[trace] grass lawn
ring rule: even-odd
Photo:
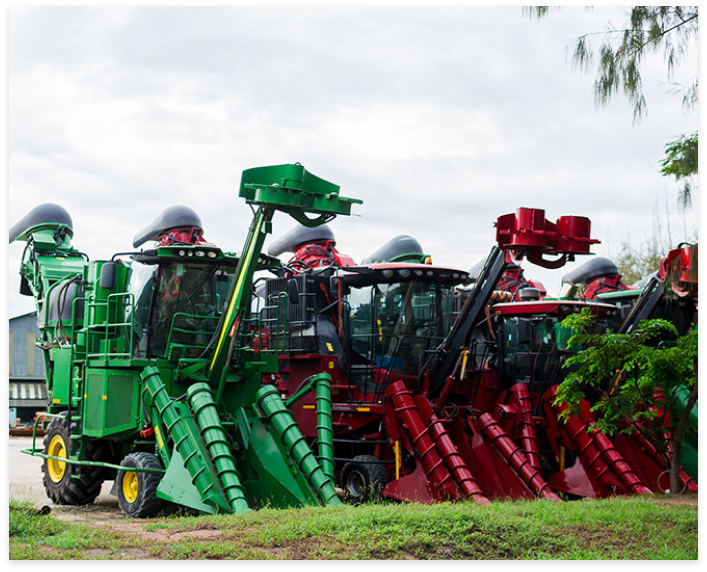
[[[698,559],[698,513],[696,500],[678,501],[671,499],[630,497],[596,501],[586,500],[558,504],[545,501],[519,502],[499,502],[483,507],[468,502],[444,503],[430,506],[392,503],[334,507],[279,510],[265,509],[238,516],[231,515],[190,517],[174,516],[135,521],[118,516],[111,524],[77,524],[59,520],[54,514],[40,515],[27,504],[11,502],[9,517],[9,559],[433,559],[509,560],[514,559]]]

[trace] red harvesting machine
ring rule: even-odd
[[[620,436],[613,440],[594,429],[588,402],[566,422],[558,420],[563,408],[554,403],[555,388],[563,380],[569,334],[560,323],[569,314],[587,308],[603,322],[615,328],[622,316],[616,305],[589,298],[571,300],[542,298],[543,290],[517,273],[522,258],[546,268],[559,268],[578,255],[591,254],[591,223],[586,217],[564,216],[551,223],[540,209],[521,208],[497,219],[496,242],[483,266],[472,272],[434,266],[415,239],[405,236],[396,237],[359,265],[337,251],[333,234],[328,227],[297,228],[271,246],[269,255],[295,254],[276,277],[259,281],[251,328],[260,338],[252,343],[279,350],[279,373],[272,379],[307,439],[317,439],[316,395],[307,391],[312,376],[325,370],[331,376],[335,474],[343,491],[356,501],[382,497],[427,503],[467,498],[483,505],[497,498],[594,498],[620,494],[647,494],[665,488],[664,468],[651,445],[637,436]],[[697,486],[683,473],[684,486],[696,492]]]

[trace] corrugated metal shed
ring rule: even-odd
[[[9,355],[10,359],[9,368],[9,407],[36,407],[41,410],[47,406],[48,398],[44,377],[45,373],[42,351],[34,344],[38,333],[36,312],[33,312],[9,319]]]
[[[39,382],[10,382],[9,387],[9,396],[10,406],[15,407],[28,407],[38,405],[48,405],[48,396],[45,381]]]

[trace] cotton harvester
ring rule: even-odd
[[[616,321],[620,315],[617,306],[592,300],[549,300],[523,296],[517,303],[498,289],[510,261],[525,258],[544,267],[558,268],[576,255],[590,254],[590,221],[583,217],[560,217],[555,224],[545,219],[542,209],[520,209],[497,220],[497,242],[459,308],[456,286],[470,283],[469,272],[434,266],[413,237],[398,237],[356,266],[338,252],[329,228],[297,229],[272,245],[269,255],[294,254],[277,278],[266,280],[261,287],[260,323],[268,344],[281,354],[277,386],[306,438],[318,439],[317,398],[306,390],[314,372],[327,371],[332,378],[334,471],[343,489],[356,500],[378,497],[424,502],[465,498],[484,504],[491,498],[531,498],[588,497],[648,493],[658,488],[655,482],[641,478],[604,435],[591,430],[587,409],[564,425],[558,419],[563,409],[553,403],[554,387],[561,379],[568,335],[560,323],[570,313],[588,308],[603,321]]]
[[[277,355],[253,344],[253,331],[245,321],[250,305],[254,273],[259,268],[277,266],[277,261],[260,253],[275,211],[283,211],[311,229],[340,215],[347,215],[358,200],[339,196],[339,187],[315,176],[297,164],[244,170],[239,194],[255,211],[244,248],[240,254],[227,253],[204,239],[200,218],[187,207],[172,207],[134,238],[135,250],[150,240],[158,242],[154,248],[114,255],[110,261],[92,261],[72,246],[72,219],[64,209],[51,203],[37,207],[11,229],[9,239],[27,242],[21,264],[21,293],[35,296],[39,333],[37,344],[44,352],[50,406],[42,419],[50,419],[43,446],[24,451],[43,458],[43,481],[47,494],[56,504],[86,504],[95,501],[103,482],[111,479],[122,511],[133,518],[156,514],[164,500],[205,513],[242,513],[252,507],[339,503],[333,484],[331,449],[331,410],[329,373],[323,365],[309,383],[317,391],[320,447],[316,454],[310,449],[275,387],[260,382],[277,373]]]

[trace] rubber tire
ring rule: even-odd
[[[56,505],[84,505],[92,503],[99,495],[106,476],[106,469],[102,467],[84,466],[65,464],[64,474],[58,482],[51,478],[48,466],[49,460],[45,458],[42,465],[43,479],[43,485],[48,496]],[[63,440],[65,450],[69,452],[71,444],[69,424],[66,417],[53,418],[48,427],[43,441],[44,453],[48,454],[49,447],[55,437]],[[86,450],[86,460],[93,461],[100,461],[105,458],[106,446],[96,441],[89,441]],[[79,473],[82,477],[72,477]]]
[[[389,480],[385,466],[374,457],[369,455],[359,455],[344,465],[341,477],[341,487],[344,491],[345,497],[355,503],[381,500],[383,491]]]
[[[148,518],[157,514],[163,506],[163,501],[156,494],[158,486],[162,478],[162,474],[139,472],[130,472],[137,480],[137,489],[136,498],[131,502],[125,497],[123,486],[127,471],[120,470],[116,479],[116,491],[119,505],[124,515],[130,518]],[[126,455],[120,466],[141,469],[163,469],[162,463],[157,456],[149,453],[139,452]]]

